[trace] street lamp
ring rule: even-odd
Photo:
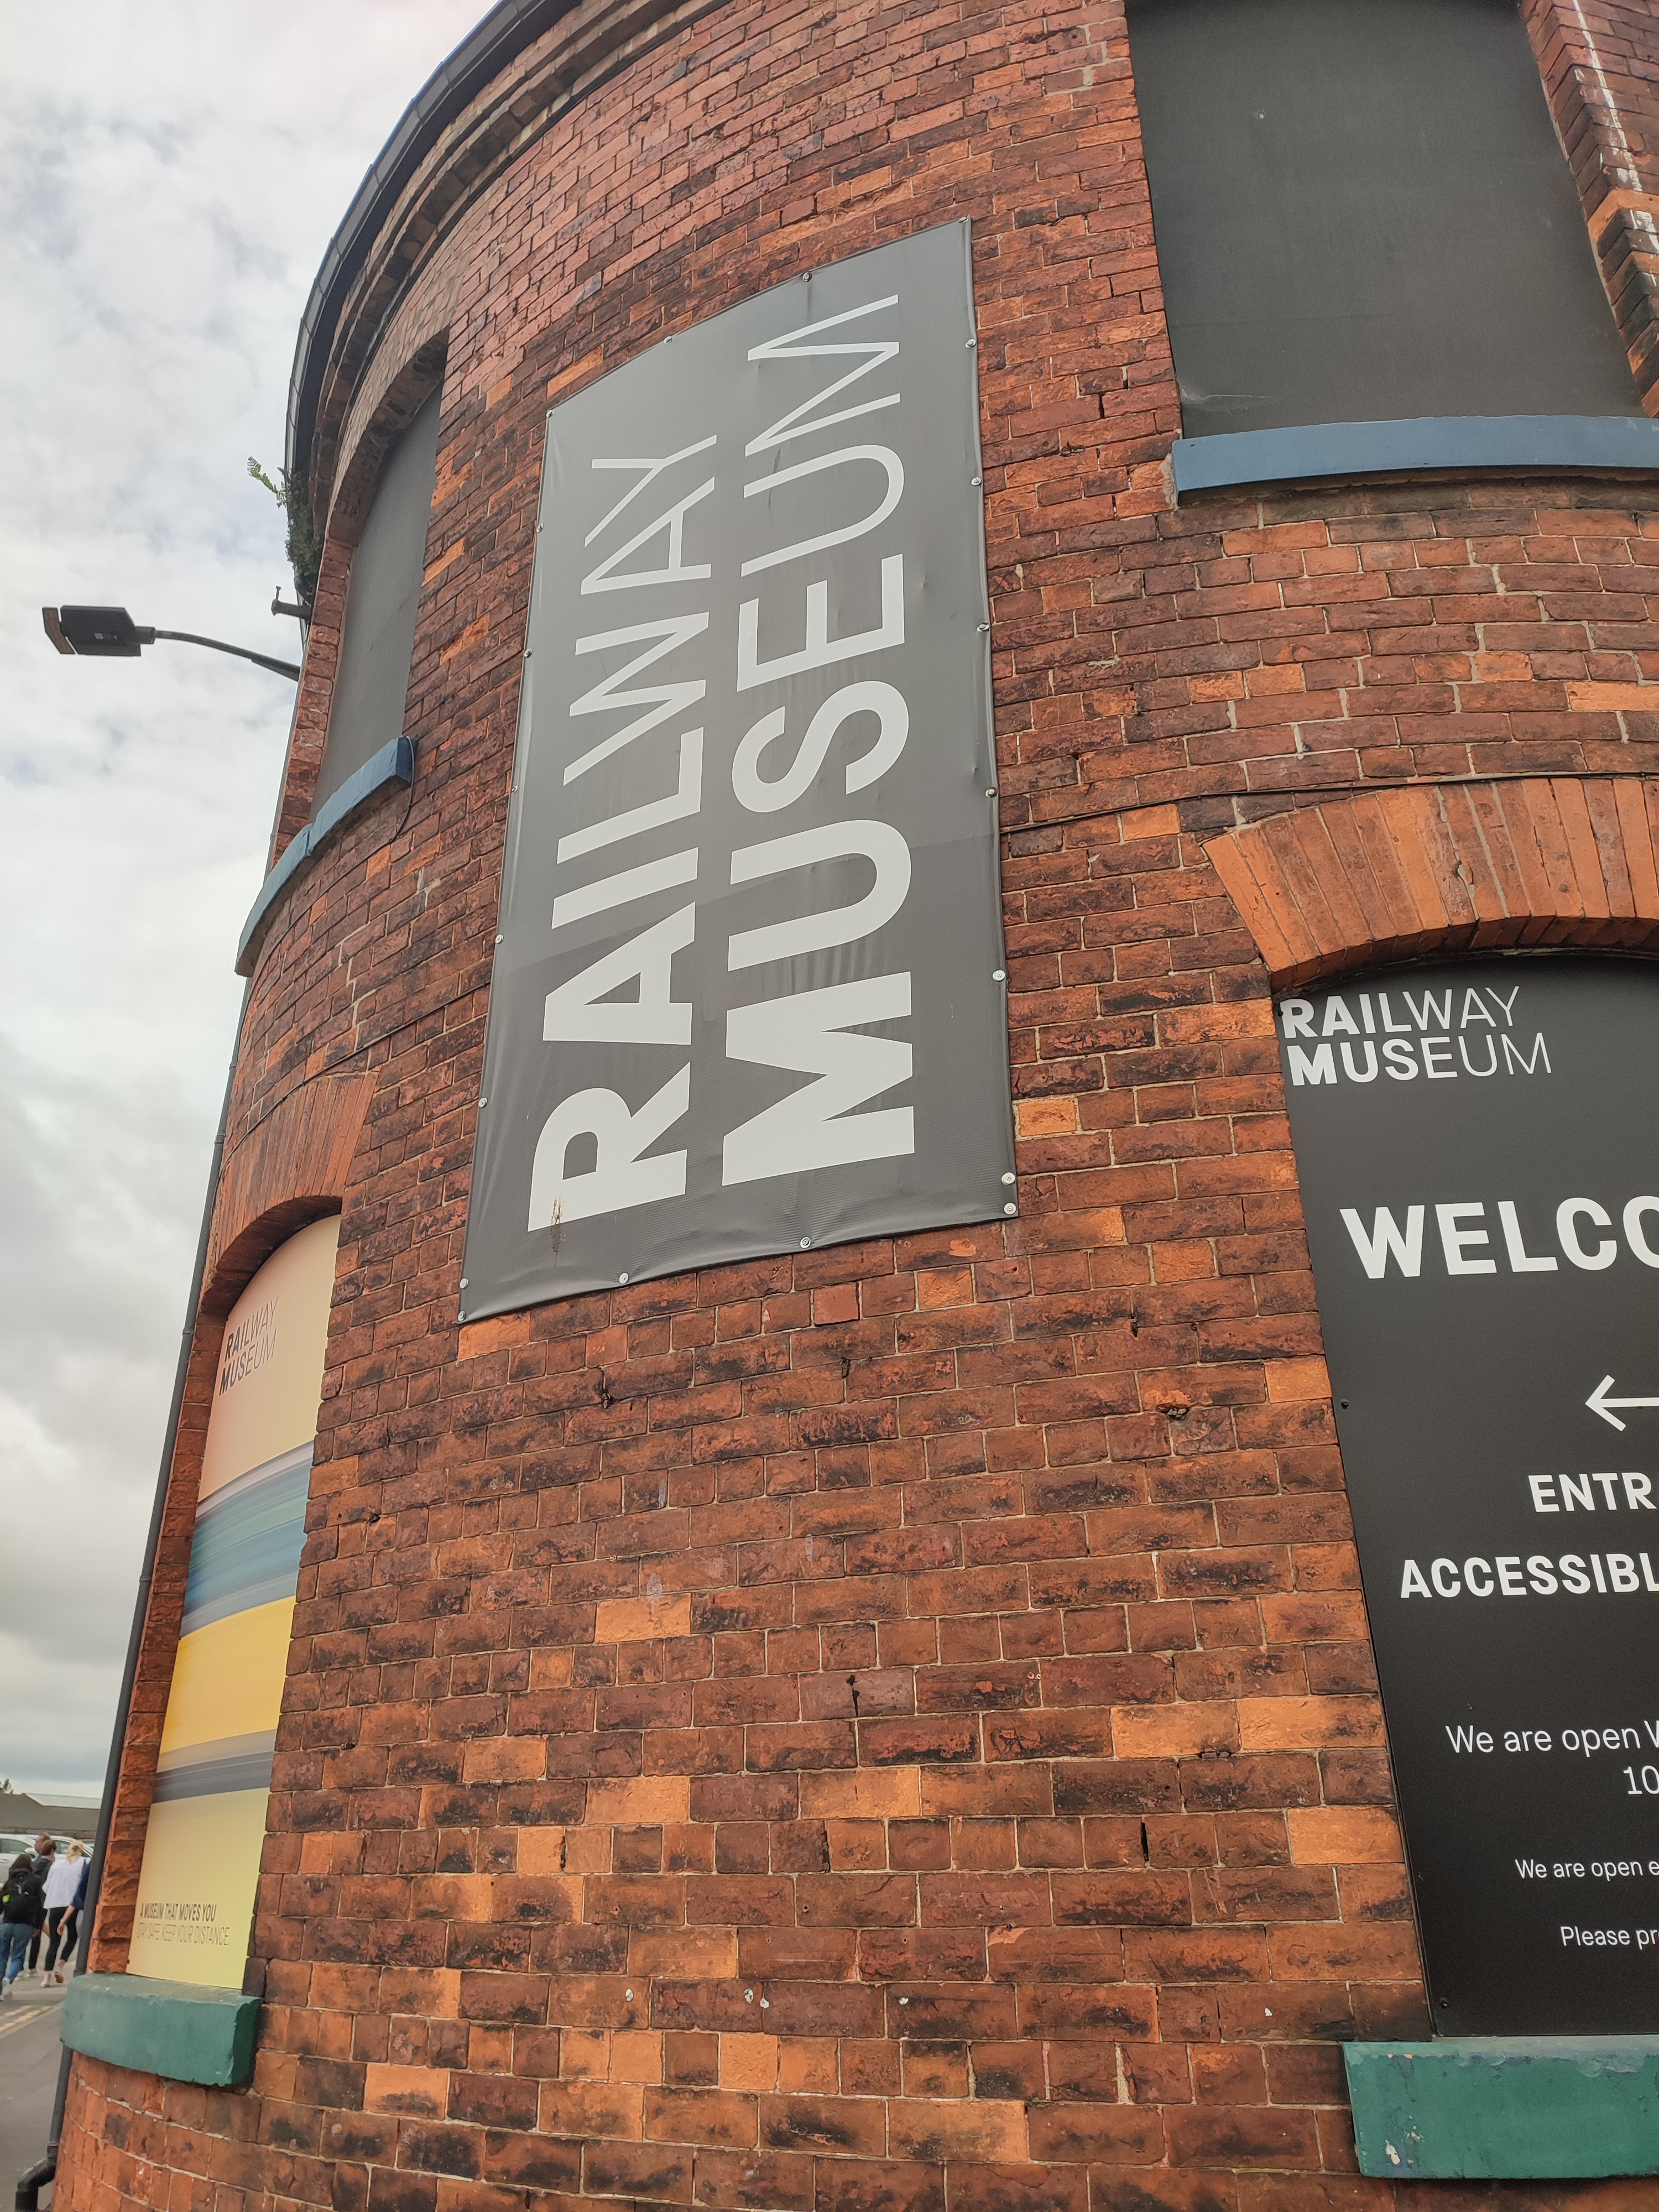
[[[42,608],[43,623],[48,638],[60,653],[93,657],[139,657],[142,647],[161,640],[189,642],[234,655],[296,682],[301,673],[299,665],[204,636],[136,624],[125,607],[66,605]]]

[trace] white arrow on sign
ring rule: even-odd
[[[1659,1396],[1609,1398],[1605,1395],[1613,1388],[1614,1377],[1605,1376],[1585,1401],[1587,1407],[1620,1431],[1628,1425],[1609,1409],[1613,1407],[1659,1407]]]

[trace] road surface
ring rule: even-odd
[[[33,1977],[20,1978],[0,2003],[0,2205],[9,2212],[16,2177],[45,2154],[60,2058],[58,2017],[64,1990],[54,1984],[41,1989]],[[52,2193],[49,2189],[41,2194],[42,2207],[50,2206]]]

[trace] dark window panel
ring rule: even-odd
[[[435,469],[441,396],[435,392],[417,413],[393,451],[376,493],[351,566],[339,665],[313,812],[377,751],[402,734]]]
[[[1638,415],[1642,411],[1522,22],[1507,0],[1132,0],[1128,20],[1162,275],[1187,437],[1317,422],[1484,415]]]

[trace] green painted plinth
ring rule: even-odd
[[[1350,2044],[1343,2048],[1362,2174],[1385,2179],[1584,2179],[1659,2174],[1659,2036],[1620,2038],[1477,2038],[1413,2044]]]
[[[70,2049],[111,2063],[170,2079],[218,2087],[238,2086],[251,2075],[260,2002],[240,1992],[131,1975],[88,1972],[74,1978],[67,1987],[61,2017],[61,2040]]]

